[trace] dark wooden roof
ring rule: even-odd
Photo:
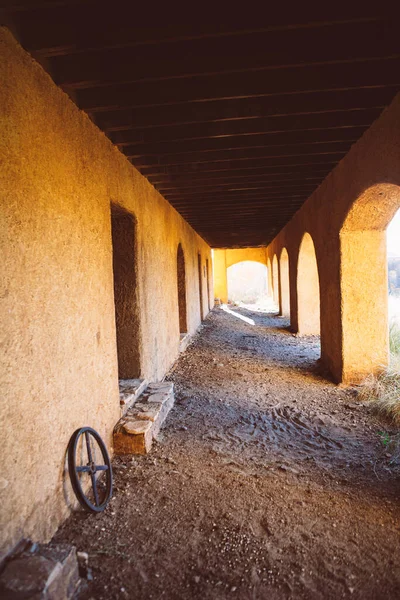
[[[400,39],[397,20],[348,10],[346,15],[305,14],[303,5],[296,13],[285,3],[278,15],[245,14],[244,3],[239,14],[206,14],[179,20],[160,13],[156,3],[140,13],[131,11],[135,3],[87,1],[20,2],[11,2],[1,16],[2,22],[10,26],[25,48],[39,60],[59,84],[212,247],[254,246],[268,244],[400,89]]]

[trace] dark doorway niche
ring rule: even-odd
[[[178,298],[179,322],[180,334],[186,334],[188,330],[187,323],[187,315],[186,292],[186,280],[185,259],[183,251],[181,244],[179,243],[177,253],[177,276]]]
[[[111,221],[113,260],[114,293],[119,379],[139,378],[140,374],[139,329],[139,309],[137,295],[136,233],[136,220],[131,214],[117,206],[111,204]]]
[[[200,316],[202,322],[204,318],[203,301],[203,285],[202,266],[202,262],[200,253],[198,253],[198,265],[199,287],[199,292],[200,312]]]

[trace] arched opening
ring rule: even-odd
[[[140,377],[140,365],[139,316],[137,292],[136,236],[136,223],[133,215],[117,206],[111,205],[111,223],[113,264],[114,294],[116,329],[119,379],[131,379]]]
[[[389,294],[388,303],[389,331],[389,349],[391,354],[392,364],[396,371],[400,371],[400,208],[394,216],[387,229],[387,251],[388,273],[388,290]]]
[[[343,224],[340,234],[341,282],[342,338],[342,379],[346,382],[358,382],[368,374],[381,372],[389,363],[389,348],[388,289],[388,271],[386,229],[400,207],[400,187],[392,184],[379,184],[367,189],[353,204]]]
[[[274,255],[272,263],[272,277],[273,299],[274,303],[278,308],[279,306],[279,277],[278,260],[276,255]]]
[[[207,289],[207,300],[208,310],[211,310],[210,291],[210,278],[209,261],[210,260],[206,259],[206,269]]]
[[[260,306],[264,305],[267,298],[267,270],[266,266],[255,261],[242,261],[227,268],[228,294],[228,301],[239,303],[256,305]]]
[[[299,335],[320,335],[320,298],[318,269],[314,244],[310,234],[305,233],[302,240],[299,251],[297,275],[297,292],[298,314],[298,331]]]
[[[203,281],[202,266],[202,262],[201,255],[202,254],[198,253],[198,267],[199,289],[199,294],[200,314],[200,318],[202,322],[204,318],[203,299]]]
[[[272,266],[270,258],[268,256],[267,261],[267,293],[268,297],[272,298],[273,296],[273,292],[272,271]]]
[[[289,272],[289,257],[286,248],[283,248],[280,257],[280,314],[285,317],[290,317],[290,295]]]
[[[177,281],[178,299],[179,321],[179,327],[181,336],[185,335],[188,331],[187,322],[187,314],[186,291],[186,279],[185,262],[184,253],[181,245],[179,243],[177,253]]]

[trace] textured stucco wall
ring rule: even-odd
[[[386,253],[383,235],[376,236],[377,230],[382,234],[400,204],[400,93],[373,124],[304,204],[268,247],[267,255],[270,260],[284,248],[288,249],[290,268],[290,308],[292,329],[298,332],[297,279],[299,248],[305,232],[311,235],[315,248],[319,275],[321,310],[321,358],[336,381],[348,383],[360,381],[369,372],[379,371],[388,359],[386,276]],[[358,235],[350,235],[349,231],[357,231]]]
[[[2,466],[0,477],[0,514],[1,548],[4,552],[23,535],[43,540],[50,536],[67,512],[63,491],[64,454],[70,435],[79,426],[92,425],[111,447],[112,429],[119,416],[119,407],[111,233],[110,202],[121,205],[136,218],[137,284],[141,338],[140,353],[141,375],[152,380],[160,380],[178,355],[180,341],[177,289],[177,246],[181,243],[185,254],[186,272],[188,330],[193,333],[200,323],[198,256],[200,251],[203,264],[210,258],[210,248],[58,87],[42,69],[15,41],[7,30],[0,28],[0,157],[1,247],[2,251],[1,328],[2,362],[0,377],[2,394],[1,412]],[[208,312],[207,285],[204,277],[202,298],[204,313]]]

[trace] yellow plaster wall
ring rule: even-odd
[[[138,292],[140,313],[142,377],[159,381],[179,354],[179,328],[176,262],[178,243],[182,244],[186,261],[188,330],[193,333],[201,322],[197,254],[201,252],[202,264],[210,257],[210,248],[148,182],[52,81],[39,65],[19,46],[8,31],[2,27],[0,31],[0,158],[1,248],[2,252],[1,327],[2,362],[0,375],[2,396],[1,411],[2,468],[0,474],[0,548],[4,553],[22,536],[43,540],[48,539],[68,512],[63,489],[64,456],[69,438],[77,427],[87,425],[95,427],[111,449],[113,427],[119,417],[119,408],[110,217],[110,201],[120,205],[136,216]],[[205,315],[208,311],[207,284],[204,276],[202,301]]]

